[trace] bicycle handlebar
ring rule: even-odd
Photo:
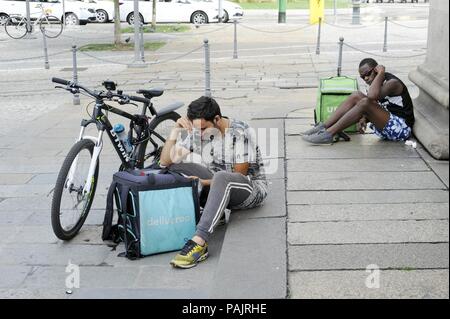
[[[150,100],[149,99],[135,96],[128,96],[129,99],[133,101],[140,102],[148,105],[150,104]]]
[[[54,77],[52,78],[52,82],[57,83],[62,85],[66,85],[66,86],[70,84],[71,82],[66,80]]]
[[[78,84],[73,83],[73,82],[58,78],[54,77],[53,76],[52,81],[52,82],[67,86],[72,89],[81,89],[83,90],[95,98],[100,99],[110,99],[114,97],[117,97],[125,101],[129,100],[139,102],[145,104],[150,105],[150,101],[149,99],[136,96],[131,96],[123,94],[113,93],[109,91],[107,93],[101,92],[96,93]]]

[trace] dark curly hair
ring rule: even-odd
[[[217,102],[213,98],[205,96],[203,96],[193,101],[192,101],[188,107],[187,116],[191,121],[195,119],[204,119],[208,121],[212,122],[217,115],[222,117],[220,108]]]
[[[364,59],[360,62],[359,67],[360,69],[363,65],[367,65],[366,64],[372,68],[374,68],[378,65],[377,61],[371,58],[366,58]]]

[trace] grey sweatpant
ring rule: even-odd
[[[212,179],[207,201],[204,207],[203,213],[197,226],[196,235],[207,241],[210,235],[219,221],[227,207],[233,208],[233,206],[237,206],[242,203],[252,194],[253,190],[252,184],[249,178],[239,173],[233,173],[222,171],[217,172],[213,174],[208,169],[201,165],[193,163],[172,164],[170,168],[173,171],[192,176],[197,176],[202,179]]]

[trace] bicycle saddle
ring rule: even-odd
[[[164,93],[164,89],[160,88],[151,88],[153,89],[146,90],[142,90],[142,89],[137,91],[138,94],[143,94],[145,98],[150,99],[154,97],[158,97],[162,95]]]

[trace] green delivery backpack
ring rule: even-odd
[[[325,121],[350,94],[358,90],[358,83],[356,79],[344,76],[333,77],[320,79],[320,83],[316,108],[314,114],[316,123]],[[356,123],[343,131],[351,133],[357,131]]]

